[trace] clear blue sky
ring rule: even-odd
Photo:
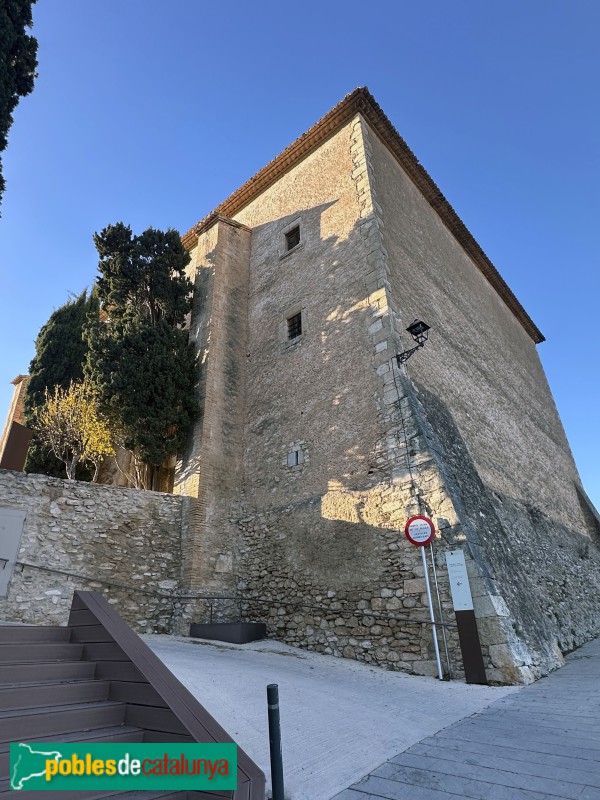
[[[120,219],[139,232],[147,227],[188,229],[358,85],[366,84],[548,339],[538,348],[584,484],[600,508],[599,344],[600,138],[600,4],[595,0],[420,0],[388,2],[216,3],[182,0],[40,0],[34,8],[34,32],[39,41],[39,74],[33,94],[20,102],[3,159],[7,184],[0,223],[1,308],[0,416],[3,420],[12,392],[11,378],[27,370],[37,332],[54,308],[94,281],[97,261],[91,234]]]

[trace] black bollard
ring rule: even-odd
[[[271,770],[272,792],[272,800],[284,800],[284,787],[281,738],[278,685],[270,683],[267,687],[268,714],[270,754]]]

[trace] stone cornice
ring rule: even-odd
[[[221,217],[232,217],[252,201],[359,113],[382,141],[421,192],[430,205],[496,291],[535,343],[544,342],[544,337],[499,273],[432,179],[391,123],[368,90],[360,86],[346,97],[318,122],[230,196],[211,213],[200,221],[181,238],[188,250],[194,246],[200,234],[209,228]]]

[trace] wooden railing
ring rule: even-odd
[[[71,641],[84,644],[83,659],[97,663],[96,678],[111,681],[110,698],[126,704],[125,723],[143,728],[146,732],[144,738],[148,742],[178,741],[183,742],[233,742],[233,740],[212,716],[176,678],[150,649],[114,610],[100,593],[88,591],[75,591],[68,625],[71,629]],[[238,745],[238,787],[235,791],[203,793],[199,797],[231,798],[231,800],[264,800],[265,786],[265,775]]]

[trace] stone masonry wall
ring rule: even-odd
[[[425,513],[436,522],[435,552],[451,668],[457,678],[463,671],[444,560],[445,548],[461,546],[465,553],[488,680],[525,683],[561,664],[561,653],[597,633],[600,522],[583,491],[531,339],[359,114],[228,221],[220,220],[201,236],[193,254],[205,300],[191,316],[203,364],[198,384],[203,410],[178,478],[179,490],[200,500],[186,559],[186,574],[195,575],[192,590],[238,588],[247,620],[266,621],[270,635],[299,646],[419,674],[436,674],[420,551],[407,542],[402,531],[409,515]],[[236,427],[229,464],[243,462],[243,475],[227,472],[227,489],[222,492],[206,442],[217,442],[231,423]],[[399,370],[393,355],[413,345],[404,329],[417,316],[432,325],[431,342]],[[216,343],[214,317],[234,286],[239,290],[239,319],[230,318]],[[222,225],[245,226],[228,237],[227,258],[235,284],[217,280]],[[207,608],[189,598],[175,625],[181,633],[189,617],[202,622]],[[245,356],[246,364],[230,398],[223,366]],[[286,320],[301,314],[302,334],[290,342]],[[244,311],[241,267],[249,260],[247,322]],[[287,252],[285,233],[300,228],[300,243]],[[229,403],[230,413],[211,413]]]
[[[304,507],[304,530],[301,545],[290,540],[299,533],[298,509],[291,508],[244,517],[238,522],[243,533],[244,573],[238,586],[245,599],[244,612],[246,619],[267,622],[269,635],[293,645],[384,667],[425,675],[436,675],[425,585],[419,552],[405,541],[390,517],[405,514],[397,509],[387,511],[387,528],[379,509],[389,505],[393,487],[380,484],[376,490],[340,495],[335,499],[352,507],[362,507],[366,521],[373,512],[376,522],[372,527],[323,521],[318,502],[313,503],[312,514]],[[437,557],[444,621],[453,622],[444,558],[439,551]],[[451,674],[457,679],[464,674],[455,628],[447,628]],[[382,567],[374,578],[370,566],[376,560]],[[442,639],[438,637],[443,663],[446,667]]]
[[[232,520],[238,520],[241,536],[234,564],[248,619],[267,621],[269,634],[295,645],[420,674],[436,674],[420,552],[406,541],[402,529],[408,516],[420,508],[405,460],[418,430],[410,425],[407,401],[388,362],[396,346],[397,326],[390,303],[377,203],[372,194],[360,118],[356,118],[235,217],[253,229],[250,268],[247,400],[244,445],[245,476],[240,504],[231,506]],[[302,313],[302,336],[291,344],[286,340],[285,317]],[[446,622],[453,623],[443,556],[439,562],[442,600]],[[455,629],[449,628],[448,641],[454,675],[461,675],[462,664]],[[283,238],[287,229],[300,225],[300,246],[286,254]],[[289,457],[297,449],[303,456],[296,466]]]
[[[186,552],[183,579],[186,587],[212,590],[232,587],[234,542],[238,531],[229,529],[229,508],[235,501],[241,486],[247,341],[248,276],[251,233],[247,228],[230,220],[220,219],[202,242],[211,241],[213,246],[196,254],[197,286],[206,285],[201,306],[195,305],[202,318],[193,317],[191,331],[200,352],[199,381],[202,387],[200,416],[195,426],[196,458],[186,458],[187,464],[177,480],[177,492],[190,493],[196,500],[190,520],[190,547]]]
[[[238,563],[239,587],[247,598],[250,617],[267,620],[272,634],[293,644],[427,675],[435,672],[429,628],[414,623],[427,617],[420,552],[406,543],[401,529],[409,515],[423,512],[435,520],[437,561],[445,621],[454,622],[443,555],[445,547],[464,547],[488,680],[502,682],[528,682],[562,662],[561,650],[593,636],[596,550],[566,539],[561,548],[572,554],[566,574],[556,562],[562,592],[551,577],[553,547],[545,546],[541,515],[536,535],[528,535],[524,561],[518,564],[516,540],[500,526],[472,460],[433,399],[405,366],[399,371],[392,356],[410,346],[403,328],[417,316],[428,317],[427,297],[399,280],[401,257],[394,234],[404,209],[389,195],[392,170],[377,160],[382,146],[360,117],[331,141],[315,172],[308,159],[286,179],[293,185],[312,189],[306,210],[284,186],[272,188],[242,216],[255,223],[277,206],[284,213],[279,224],[306,220],[305,251],[294,255],[294,273],[288,276],[275,247],[278,220],[254,227],[250,301],[250,357],[262,367],[250,376],[245,493],[238,520],[242,534]],[[292,361],[288,351],[277,352],[271,307],[280,295],[279,307],[306,304],[307,331]],[[546,386],[533,363],[529,377],[518,375],[561,441],[561,430]],[[320,252],[311,240],[310,213],[316,208],[321,214],[335,206],[337,229],[319,243],[330,249]],[[414,357],[417,374],[427,374],[427,386],[435,385],[439,360],[428,361],[431,346]],[[317,195],[315,185],[336,186],[330,170],[351,176],[351,187],[339,185],[336,200]],[[527,338],[508,312],[491,334],[494,341],[505,334]],[[448,646],[455,675],[462,669],[455,628],[448,628]],[[285,459],[285,445],[302,445],[305,462],[291,469]],[[559,462],[564,462],[561,481],[575,473],[563,433]],[[577,615],[575,583],[584,572],[590,584]],[[527,596],[527,575],[535,574],[538,599]],[[342,135],[349,137],[350,168],[339,148]],[[415,247],[422,235],[405,231],[405,246]],[[465,386],[466,406],[471,407],[473,387]],[[432,318],[443,338],[447,322]],[[485,465],[503,464],[500,452]],[[505,406],[503,424],[511,425],[511,413]],[[558,631],[546,620],[562,618]],[[439,243],[451,253],[454,240]],[[283,205],[291,195],[297,210]],[[496,397],[503,397],[502,385],[496,384]],[[457,364],[456,384],[464,379]],[[481,442],[485,429],[473,433]],[[385,243],[395,247],[392,257]]]
[[[430,342],[407,363],[402,377],[410,399],[411,415],[422,435],[413,446],[415,475],[419,484],[427,488],[429,467],[435,461],[442,481],[436,492],[425,498],[447,543],[466,542],[474,578],[485,589],[474,600],[481,640],[487,646],[492,664],[487,677],[528,682],[562,663],[562,655],[600,632],[600,527],[597,515],[585,495],[533,341],[375,134],[367,130],[374,188],[380,208],[382,242],[390,265],[389,290],[405,328],[416,316],[431,324]],[[412,344],[404,333],[404,349]]]
[[[394,356],[414,343],[406,340],[405,327],[414,317],[404,318],[403,307],[413,299],[407,288],[400,295],[394,290],[393,279],[397,274],[397,266],[385,246],[387,240],[386,217],[378,191],[381,179],[373,151],[377,143],[363,119],[355,119],[352,150],[356,167],[353,173],[356,181],[368,267],[366,282],[374,322],[369,328],[374,349],[373,356],[379,381],[378,416],[384,433],[385,449],[390,477],[390,486],[384,510],[394,508],[391,520],[400,525],[412,514],[425,514],[436,523],[436,542],[438,570],[443,586],[442,597],[446,591],[447,574],[443,551],[448,546],[460,546],[464,549],[477,616],[480,620],[481,642],[488,680],[500,682],[528,682],[532,678],[527,669],[522,670],[506,659],[499,666],[493,661],[494,649],[499,644],[517,646],[516,635],[507,623],[505,607],[483,559],[474,560],[472,546],[474,536],[469,539],[453,497],[446,463],[446,454],[428,420],[405,365],[399,369]],[[455,622],[449,597],[446,604],[451,622]],[[418,352],[416,359],[428,355]]]
[[[27,511],[18,559],[24,566],[15,566],[7,598],[0,598],[0,619],[37,624],[66,624],[74,588],[104,592],[122,616],[139,632],[165,632],[170,630],[172,616],[181,609],[176,590],[180,585],[182,521],[188,500],[178,496],[52,478],[45,476],[0,470],[0,507]]]

